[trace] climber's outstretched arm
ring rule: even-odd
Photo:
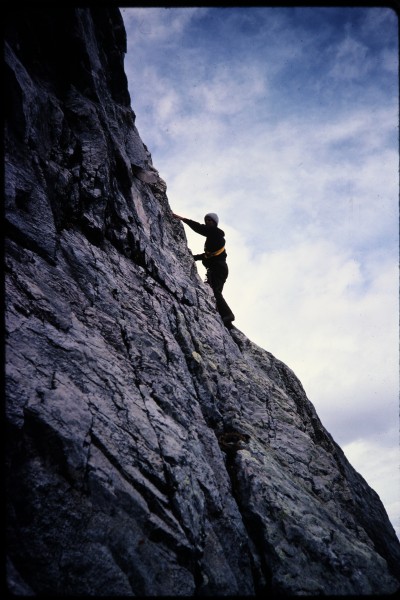
[[[180,220],[187,225],[193,230],[201,235],[206,236],[209,234],[211,228],[215,229],[210,226],[205,225],[192,220],[191,219],[180,216],[174,213],[172,213],[173,217],[174,217]]]

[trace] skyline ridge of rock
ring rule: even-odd
[[[400,589],[400,544],[379,497],[358,474],[323,425],[295,373],[277,358],[252,342],[237,328],[227,332],[217,312],[211,292],[199,276],[181,224],[173,220],[164,182],[136,128],[123,62],[126,51],[126,35],[119,8],[53,8],[8,11],[5,28],[5,223],[5,304],[7,587],[11,595],[165,596],[340,595],[392,594]]]

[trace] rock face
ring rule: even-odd
[[[8,590],[17,595],[94,595],[98,596],[316,594],[390,594],[399,589],[400,546],[380,499],[354,469],[322,424],[294,373],[268,352],[256,346],[238,329],[226,330],[215,309],[212,294],[199,277],[181,223],[172,218],[164,184],[137,132],[123,65],[127,39],[118,8],[48,8],[9,12],[5,28],[6,92],[5,151],[6,278],[5,347],[7,440],[6,455]]]

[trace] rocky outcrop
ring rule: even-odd
[[[172,218],[165,187],[136,128],[123,66],[126,41],[122,18],[117,8],[47,8],[9,12],[5,28],[6,124],[5,135],[6,289],[6,418],[7,576],[9,593],[21,595],[171,596],[291,594],[390,594],[399,589],[400,546],[380,499],[354,469],[321,423],[295,374],[274,356],[252,343],[239,329],[225,330],[210,293],[199,277],[181,224]]]

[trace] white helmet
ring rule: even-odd
[[[205,220],[207,217],[211,218],[218,226],[219,219],[218,215],[215,213],[207,213],[204,218]]]

